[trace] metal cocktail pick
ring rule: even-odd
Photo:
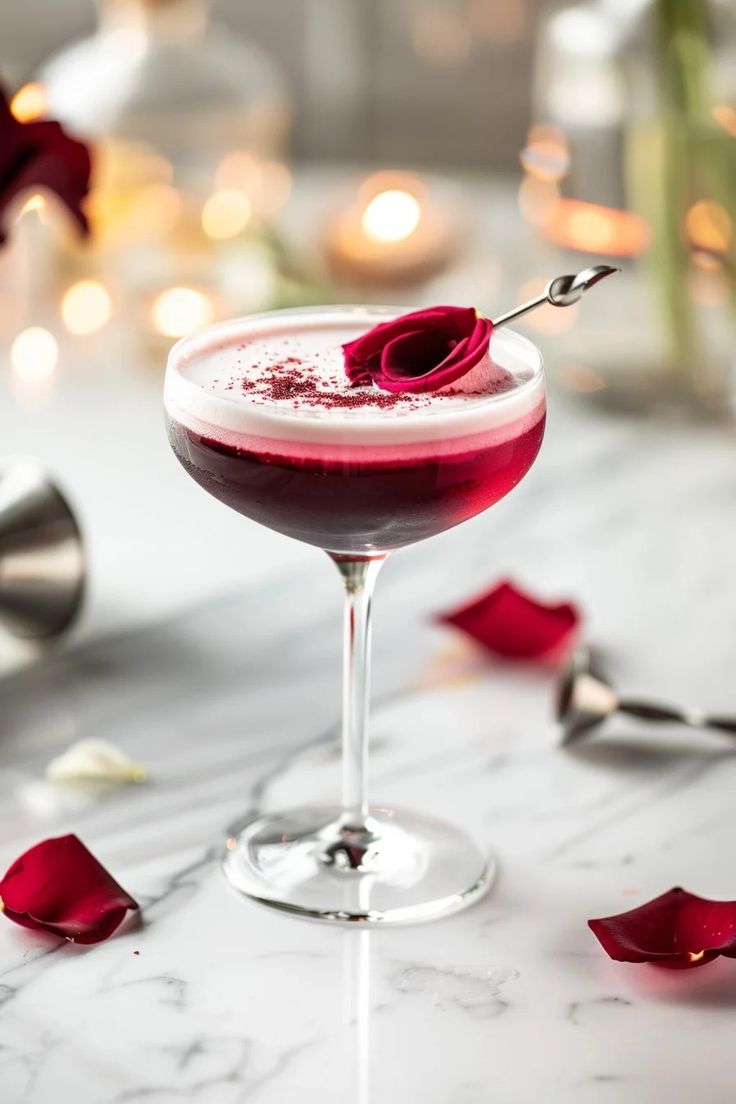
[[[70,625],[80,608],[85,582],[85,556],[79,528],[69,505],[38,462],[30,458],[11,458],[0,461],[0,619],[12,633],[22,638],[39,639],[56,636]]]
[[[583,649],[575,654],[562,679],[557,702],[557,719],[561,727],[563,747],[581,742],[593,730],[617,713],[623,714],[654,723],[675,722],[701,729],[712,729],[736,735],[736,717],[710,716],[699,711],[620,697],[607,681],[596,669],[589,650]]]
[[[562,275],[551,280],[541,295],[518,306],[493,320],[493,326],[497,328],[520,317],[541,306],[548,304],[557,307],[567,307],[579,301],[585,292],[606,277],[621,270],[611,266],[602,264],[588,267],[576,275]]]

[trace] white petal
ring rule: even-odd
[[[61,755],[50,762],[46,769],[46,777],[51,781],[64,783],[69,782],[92,781],[119,783],[140,782],[146,779],[148,773],[144,767],[131,761],[119,748],[107,741],[87,739],[78,741],[72,745]]]

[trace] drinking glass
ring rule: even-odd
[[[368,802],[367,786],[371,600],[376,579],[388,552],[438,533],[483,511],[513,488],[533,463],[544,435],[545,401],[542,359],[533,343],[509,330],[493,333],[491,357],[506,380],[505,388],[471,403],[438,403],[419,417],[410,403],[370,412],[335,409],[320,413],[296,403],[251,404],[247,392],[218,392],[212,385],[212,351],[267,338],[284,342],[285,361],[293,335],[339,333],[342,342],[402,313],[398,308],[337,306],[274,312],[216,325],[179,342],[170,352],[165,383],[166,422],[170,443],[181,464],[202,487],[243,515],[326,551],[337,569],[345,590],[341,804],[316,804],[254,816],[225,844],[224,871],[231,884],[249,898],[282,911],[316,919],[381,924],[424,920],[451,913],[476,901],[491,884],[495,864],[461,829],[425,813]]]

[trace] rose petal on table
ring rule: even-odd
[[[703,965],[719,956],[736,957],[736,901],[714,901],[696,896],[678,886],[634,910],[608,917],[588,920],[588,925],[608,955],[616,961],[638,963],[649,962],[675,969],[688,969]]]
[[[76,943],[91,944],[107,939],[118,927],[129,910],[138,910],[138,904],[115,880],[74,834],[44,840],[28,850],[13,863],[0,882],[0,904],[5,915],[11,920],[30,929],[45,931]]]
[[[569,602],[550,604],[541,601],[519,588],[512,581],[504,581],[455,610],[439,615],[439,620],[460,629],[493,653],[506,659],[527,660],[560,657],[572,644],[580,623],[580,615],[576,606]]]
[[[64,752],[48,764],[45,772],[48,780],[59,783],[96,782],[123,784],[140,782],[146,780],[147,774],[145,767],[132,761],[117,747],[108,741],[87,739],[75,742]]]
[[[89,192],[91,167],[90,154],[85,144],[69,136],[58,122],[44,120],[22,123],[14,118],[8,101],[0,86],[0,246],[4,240],[2,219],[6,210],[21,193],[32,190],[47,189],[55,193],[68,209],[83,234],[88,232],[88,221],[81,204]]]

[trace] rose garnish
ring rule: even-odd
[[[439,615],[439,621],[454,626],[467,634],[491,652],[505,659],[516,660],[560,659],[572,644],[580,623],[580,613],[573,603],[546,604],[520,589],[511,581],[504,581],[459,608]]]
[[[93,944],[109,938],[118,927],[129,910],[137,910],[140,906],[115,880],[74,834],[42,841],[21,855],[10,867],[0,882],[0,910],[12,921],[30,929],[45,931],[78,944]]]
[[[374,327],[355,340],[343,345],[345,371],[353,386],[373,385],[390,392],[430,392],[448,386],[468,373],[487,356],[493,325],[490,320],[482,317],[472,308],[439,306],[409,313]]]
[[[55,193],[66,206],[83,234],[88,233],[88,221],[81,204],[89,192],[91,164],[89,151],[83,143],[70,137],[58,122],[46,120],[21,123],[13,116],[6,96],[0,87],[0,245],[5,241],[2,219],[9,206],[22,192],[32,189],[45,188]]]
[[[736,901],[715,901],[699,897],[677,887],[657,898],[631,911],[608,917],[588,920],[588,925],[609,956],[616,961],[639,963],[647,962],[674,969],[687,969],[704,965],[720,956],[736,958]]]

